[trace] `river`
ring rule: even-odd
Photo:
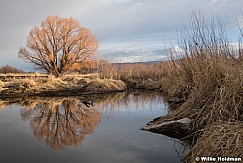
[[[162,96],[158,93],[154,92],[124,92],[108,95],[95,95],[75,97],[61,97],[51,98],[37,97],[17,99],[0,100],[0,163],[13,163],[17,162],[30,163],[54,163],[69,162],[76,163],[80,162],[85,163],[125,163],[129,162],[134,163],[175,163],[180,162],[180,158],[185,152],[186,147],[178,140],[169,137],[140,130],[141,127],[154,118],[159,116],[168,114],[167,106],[164,104]]]

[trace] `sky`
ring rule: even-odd
[[[32,70],[31,66],[18,58],[18,49],[22,46],[26,46],[26,40],[29,33],[32,28],[39,25],[47,16],[54,15],[67,18],[72,17],[76,18],[82,26],[89,28],[93,34],[97,36],[99,43],[99,47],[98,54],[99,58],[106,59],[112,62],[134,62],[160,60],[166,59],[169,47],[177,47],[177,42],[176,40],[178,32],[184,29],[190,21],[192,12],[200,10],[207,16],[218,15],[226,20],[227,24],[226,28],[231,32],[230,35],[232,42],[236,41],[239,34],[236,19],[243,19],[241,16],[243,12],[243,0],[20,0],[0,0],[0,66],[8,64],[26,70]]]

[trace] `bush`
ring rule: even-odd
[[[23,73],[23,70],[21,70],[17,68],[13,67],[9,65],[5,65],[5,66],[0,67],[0,73]]]
[[[165,62],[145,63],[125,63],[115,64],[103,63],[99,68],[99,77],[102,78],[109,78],[121,80],[125,82],[130,89],[159,89],[161,80],[168,72],[167,72],[170,67],[170,61],[163,61]]]

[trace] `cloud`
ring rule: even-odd
[[[11,60],[11,63],[18,63],[17,56],[18,48],[25,45],[25,42],[30,29],[37,25],[49,15],[58,15],[62,17],[74,17],[78,19],[83,26],[90,28],[93,33],[96,34],[100,43],[100,49],[105,49],[101,46],[109,46],[108,43],[119,43],[119,41],[127,42],[128,45],[133,44],[133,40],[137,39],[142,40],[148,40],[158,43],[158,40],[162,44],[170,42],[175,42],[176,38],[176,31],[183,29],[183,23],[187,25],[190,20],[191,12],[201,9],[206,15],[210,16],[215,13],[223,17],[228,20],[228,27],[236,32],[237,31],[235,19],[240,17],[243,4],[242,0],[185,0],[181,1],[175,0],[101,0],[40,0],[13,0],[3,1],[0,1],[0,57],[2,58],[0,61],[0,66],[6,63],[6,60]],[[146,50],[149,51],[153,45],[148,41],[144,41]],[[134,54],[137,49],[136,55],[142,51],[139,48],[133,50]],[[124,46],[121,51],[125,51],[127,47]],[[157,36],[162,38],[160,40],[153,36]]]
[[[127,42],[128,41],[111,42],[103,43],[99,51],[99,58],[101,59],[105,59],[111,62],[117,62],[121,63],[128,62],[141,62],[156,61],[167,60],[170,55],[175,52],[176,49],[169,44],[168,45],[162,44],[162,40],[158,38],[151,38],[149,39],[134,40]]]

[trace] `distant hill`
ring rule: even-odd
[[[160,61],[156,61],[142,62],[133,62],[119,63],[110,63],[115,66],[118,66],[123,65],[121,66],[128,65],[141,64],[150,65],[151,64],[164,62],[166,61],[162,60]]]

